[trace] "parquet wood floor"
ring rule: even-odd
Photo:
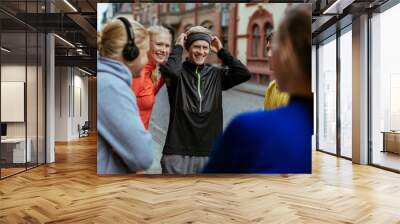
[[[400,175],[368,166],[353,165],[351,162],[318,152],[313,152],[313,175],[236,175],[214,176],[179,177],[141,176],[97,176],[96,171],[96,141],[93,136],[82,140],[56,146],[56,163],[42,166],[18,175],[0,181],[0,223],[223,223],[386,223],[400,223]]]
[[[25,170],[25,168],[1,168],[1,173],[2,177],[6,177],[11,175]]]

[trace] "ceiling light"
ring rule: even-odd
[[[84,70],[78,67],[79,70],[84,73],[89,75],[89,76],[93,75],[87,71]]]
[[[5,52],[8,53],[10,53],[12,51],[6,48],[2,47],[0,49]]]
[[[77,47],[76,51],[78,55],[86,55],[83,50],[84,49],[78,48]]]
[[[335,8],[340,1],[341,0],[336,0],[333,4],[326,9],[323,13],[324,14],[330,13],[331,10]]]
[[[69,0],[64,0],[64,1],[73,11],[78,12],[78,11],[72,4],[67,1]]]
[[[74,48],[75,48],[75,45],[74,45],[68,41],[56,34],[54,34],[55,36],[56,37],[61,40],[68,45]]]
[[[324,10],[323,14],[342,14],[344,9],[346,8],[354,2],[356,0],[336,0],[336,1],[325,10]]]

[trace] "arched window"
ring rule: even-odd
[[[260,30],[258,25],[255,25],[252,30],[252,45],[251,56],[256,57],[258,57],[258,50],[260,46]]]
[[[268,47],[268,42],[271,41],[271,37],[272,37],[271,35],[273,31],[273,28],[271,24],[270,23],[266,23],[265,26],[264,31],[265,31],[263,51],[263,56],[266,57],[268,56],[268,51],[271,46],[270,44]]]

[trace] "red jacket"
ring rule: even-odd
[[[141,119],[146,129],[148,129],[153,106],[155,102],[155,97],[158,92],[165,82],[165,80],[163,76],[158,80],[157,84],[153,84],[151,79],[151,75],[154,69],[156,69],[156,64],[152,62],[148,62],[142,69],[138,77],[132,79],[131,89],[136,96],[138,106]]]

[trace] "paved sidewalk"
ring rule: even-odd
[[[258,95],[264,97],[267,86],[253,83],[247,82],[245,83],[243,83],[233,88],[235,90],[252,94]]]
[[[228,124],[233,117],[240,113],[254,110],[261,109],[263,105],[263,99],[266,86],[247,82],[233,88],[233,90],[224,91],[223,95],[224,119],[224,128]],[[160,161],[166,136],[166,129],[168,128],[169,106],[167,95],[165,87],[163,87],[157,97],[157,101],[154,109],[150,123],[149,130],[153,138],[153,144],[152,149],[154,152],[154,161],[150,169],[145,172],[147,174],[161,174],[161,168]]]
[[[160,162],[162,154],[162,145],[161,145],[156,141],[155,141],[153,137],[153,149],[155,154],[153,155],[155,156],[154,159],[152,166],[146,171],[144,172],[147,174],[161,174],[162,171],[161,168]]]
[[[161,174],[162,170],[161,169],[160,161],[161,159],[163,146],[165,141],[166,133],[166,132],[152,122],[150,122],[150,126],[149,128],[151,135],[152,133],[153,141],[153,145],[152,145],[154,153],[154,160],[152,166],[144,173],[148,174]]]

